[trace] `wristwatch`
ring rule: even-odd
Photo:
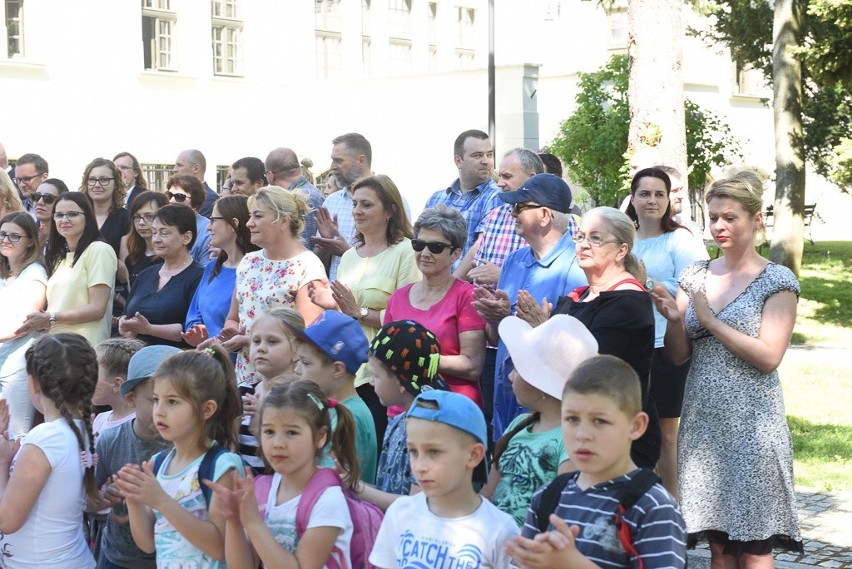
[[[359,316],[357,320],[362,321],[367,317],[369,313],[369,309],[365,306],[361,306],[359,309]]]
[[[57,321],[55,312],[50,312],[49,315],[49,326],[52,327],[56,324]]]
[[[645,287],[647,291],[649,291],[653,290],[654,285],[654,281],[649,277],[646,281],[645,283]]]

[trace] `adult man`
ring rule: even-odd
[[[49,177],[49,170],[47,161],[37,154],[28,153],[21,156],[17,161],[15,167],[15,175],[13,180],[18,188],[21,199],[26,211],[33,215],[35,204],[30,200],[30,196],[35,192],[39,185]]]
[[[291,148],[280,147],[271,150],[265,160],[266,176],[270,185],[275,185],[299,193],[307,202],[309,211],[305,219],[302,236],[308,249],[313,250],[315,245],[312,239],[317,233],[316,215],[324,200],[323,194],[304,175],[296,154]]]
[[[429,208],[442,203],[459,211],[467,223],[468,239],[461,253],[463,259],[476,240],[478,235],[482,233],[487,215],[490,211],[502,204],[497,196],[500,190],[491,177],[493,172],[494,164],[493,149],[487,133],[477,130],[469,130],[461,133],[456,139],[454,145],[454,160],[460,176],[447,188],[432,195],[426,203],[425,208]],[[454,269],[458,267],[461,261],[456,261]]]
[[[204,178],[206,170],[206,159],[200,151],[195,149],[189,149],[181,152],[176,159],[172,174],[179,175],[190,175],[201,181],[205,189],[206,195],[205,200],[198,211],[200,215],[209,218],[212,214],[213,205],[218,198],[218,194],[208,186]]]
[[[688,193],[679,170],[673,167],[665,165],[654,166],[663,171],[669,176],[671,183],[671,187],[669,195],[671,206],[671,212],[674,220],[689,230],[699,241],[703,241],[703,233],[699,225],[692,220],[690,214]]]
[[[488,213],[482,232],[455,272],[455,276],[481,284],[496,285],[500,274],[500,267],[508,254],[526,245],[525,240],[516,233],[511,204],[503,203]],[[537,154],[525,148],[514,148],[504,154],[499,165],[497,186],[504,192],[513,191],[520,187],[524,182],[533,176],[544,172],[544,164]]]
[[[125,208],[129,210],[136,195],[147,190],[148,186],[140,165],[136,157],[128,152],[120,152],[114,157],[113,162],[121,173],[127,192],[125,199]]]
[[[568,230],[572,197],[568,185],[555,175],[545,173],[532,176],[517,190],[498,194],[506,204],[512,204],[517,233],[527,241],[528,246],[507,255],[495,293],[485,286],[476,287],[474,306],[487,323],[489,341],[497,342],[497,327],[502,319],[512,314],[518,300],[519,291],[526,291],[539,305],[545,298],[552,302],[579,286],[586,284],[585,275],[577,263],[573,236]],[[501,340],[498,345],[497,362],[494,383],[494,403],[492,423],[494,440],[498,439],[506,427],[519,413],[520,409],[514,396],[505,363],[508,351]]]

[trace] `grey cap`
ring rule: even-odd
[[[152,376],[161,362],[173,355],[181,352],[181,350],[171,346],[159,345],[143,347],[133,355],[129,363],[127,380],[120,387],[120,393],[123,398],[143,381]]]

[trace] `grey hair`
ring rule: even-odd
[[[440,232],[449,242],[454,249],[463,247],[467,239],[467,225],[462,215],[455,209],[451,208],[444,204],[439,204],[423,211],[415,223],[413,227],[415,238],[418,235],[421,229],[431,230]]]
[[[550,209],[553,219],[552,224],[552,228],[557,231],[561,234],[564,234],[568,229],[570,222],[571,214]]]
[[[639,281],[644,283],[647,277],[645,267],[632,251],[635,243],[636,230],[633,221],[623,212],[615,208],[609,207],[597,207],[586,213],[584,217],[591,215],[596,215],[601,218],[607,229],[617,241],[628,246],[628,252],[623,261],[624,267],[631,274]]]
[[[538,154],[526,148],[518,147],[519,148],[514,148],[506,152],[503,157],[505,158],[512,155],[516,155],[524,172],[530,176],[545,173],[545,166]]]

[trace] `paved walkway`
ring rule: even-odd
[[[804,541],[804,555],[783,553],[775,555],[776,565],[779,569],[806,569],[816,567],[835,569],[852,569],[852,492],[840,493],[825,493],[806,488],[797,487],[797,501],[800,523]],[[705,545],[689,552],[689,564],[691,569],[706,569],[709,565],[710,552]]]

